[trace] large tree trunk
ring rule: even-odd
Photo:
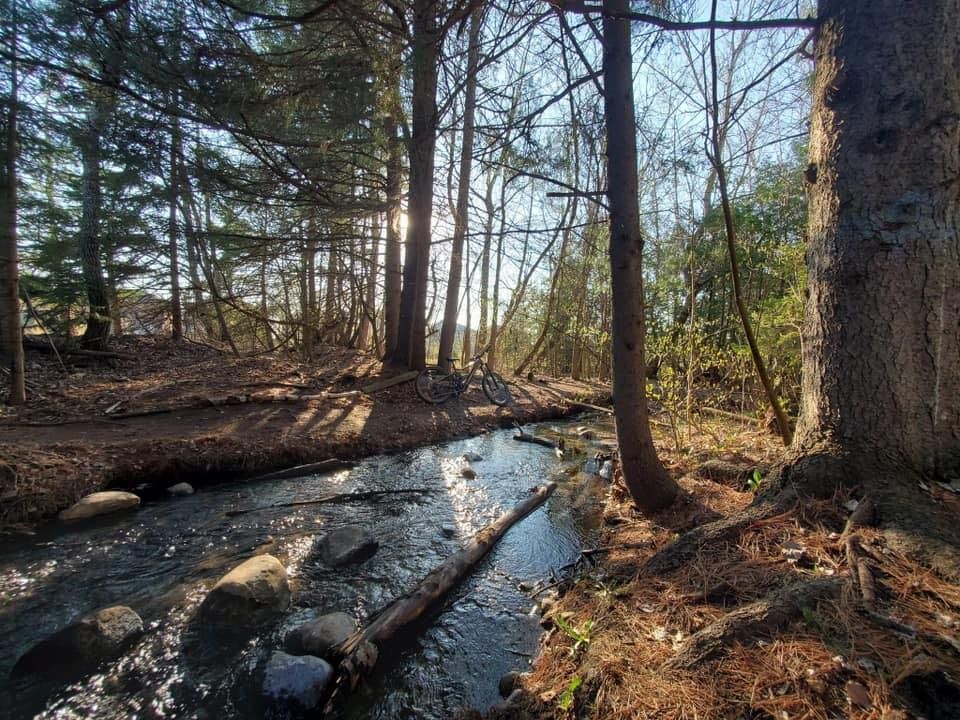
[[[624,480],[636,504],[645,512],[653,512],[671,504],[679,489],[658,459],[650,430],[645,385],[645,325],[642,274],[642,256],[643,242],[639,222],[636,138],[632,82],[632,65],[629,21],[605,16],[603,24],[603,71],[605,92],[604,101],[607,135],[611,286],[613,301],[613,392],[617,432],[620,439],[621,464]],[[604,0],[605,13],[622,15],[629,11],[629,0]]]
[[[103,350],[110,335],[111,325],[108,289],[104,274],[100,229],[102,205],[101,182],[100,178],[102,137],[116,105],[116,92],[98,86],[89,88],[93,103],[78,139],[81,156],[81,214],[78,239],[82,273],[88,301],[88,316],[82,343],[88,349]]]
[[[410,144],[410,182],[408,206],[408,220],[397,346],[392,356],[394,362],[416,369],[424,369],[425,363],[426,306],[432,218],[434,157],[437,118],[436,95],[438,70],[439,32],[437,26],[437,6],[430,0],[415,0],[413,8],[413,78],[412,133]]]
[[[810,185],[809,286],[803,359],[803,400],[795,447],[807,456],[828,445],[843,460],[833,480],[859,481],[878,494],[916,489],[917,478],[954,478],[960,475],[960,124],[960,4],[955,0],[903,3],[896,0],[821,0],[808,175]]]
[[[473,159],[474,125],[476,99],[477,71],[479,60],[479,40],[484,8],[479,5],[472,12],[468,43],[467,78],[465,90],[462,146],[459,171],[458,191],[455,212],[455,222],[444,314],[439,343],[438,364],[443,368],[449,370],[450,363],[447,358],[452,357],[459,307],[463,259],[463,248],[468,222],[469,198]]]
[[[17,217],[18,79],[16,62],[17,40],[17,29],[14,2],[7,3],[11,18],[9,47],[13,56],[10,62],[10,89],[4,136],[0,169],[0,353],[10,372],[10,391],[8,399],[10,404],[22,404],[26,402],[24,360],[19,293],[19,268],[17,238]]]

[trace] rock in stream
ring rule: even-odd
[[[96,516],[129,509],[136,507],[140,504],[140,498],[135,494],[123,491],[102,491],[85,496],[71,507],[64,510],[59,514],[60,519],[66,521],[74,521],[88,519]]]
[[[285,641],[286,650],[293,655],[312,655],[320,657],[326,657],[332,649],[340,645],[357,630],[356,620],[352,616],[342,612],[335,612],[323,615],[295,629],[288,634]]]
[[[283,565],[272,555],[264,554],[249,559],[222,577],[204,599],[199,612],[203,621],[213,625],[243,628],[263,624],[287,608],[290,600],[290,592],[286,571]]]
[[[127,606],[113,606],[98,611],[75,621],[39,643],[21,657],[13,668],[13,675],[43,675],[51,677],[73,677],[92,672],[101,662],[119,656],[143,634],[143,623],[138,614]]]
[[[347,526],[332,531],[321,540],[319,548],[322,559],[327,564],[335,567],[350,564],[361,563],[373,556],[379,547],[379,541],[369,532],[359,526]]]

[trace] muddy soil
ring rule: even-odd
[[[503,409],[489,403],[477,384],[461,398],[436,407],[419,401],[411,381],[373,393],[334,397],[397,373],[367,354],[339,348],[327,348],[310,364],[279,354],[235,358],[205,346],[142,338],[115,339],[116,358],[63,357],[63,365],[52,355],[35,351],[28,353],[29,403],[26,408],[0,410],[0,526],[10,528],[49,516],[88,493],[106,487],[139,487],[149,493],[183,480],[199,485],[255,475],[284,467],[334,457],[349,459],[472,434],[487,429],[566,415],[577,409],[573,401],[601,402],[610,390],[602,385],[546,378],[529,381],[510,378],[513,403]]]

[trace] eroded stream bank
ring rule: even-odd
[[[361,621],[413,586],[465,539],[518,501],[531,486],[553,479],[561,486],[547,504],[516,525],[436,614],[385,651],[367,689],[353,697],[343,714],[355,718],[447,717],[461,708],[485,709],[499,700],[497,682],[508,670],[525,669],[537,646],[539,619],[530,615],[531,599],[518,585],[539,581],[575,559],[595,523],[598,493],[604,484],[582,470],[589,453],[561,461],[547,448],[512,441],[512,431],[502,430],[477,437],[364,460],[351,469],[320,476],[213,487],[190,497],[147,504],[137,512],[66,532],[50,527],[32,540],[0,550],[0,671],[6,675],[19,655],[75,617],[107,605],[127,604],[143,616],[148,632],[128,653],[83,681],[62,689],[27,680],[6,683],[2,700],[14,718],[39,713],[44,717],[260,717],[279,713],[261,700],[260,687],[265,662],[292,629],[322,613],[343,610]],[[197,607],[215,580],[247,557],[267,551],[282,559],[292,580],[293,604],[280,621],[239,644],[209,637],[195,619]],[[332,569],[321,562],[317,542],[334,527],[362,525],[381,541],[377,554],[361,565]],[[349,503],[280,508],[267,507],[332,493],[415,488],[430,492]],[[479,454],[474,480],[462,477],[463,454]],[[577,423],[542,424],[536,431],[572,434]],[[230,518],[228,510],[251,507],[264,509]]]

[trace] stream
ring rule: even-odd
[[[561,461],[548,448],[514,441],[510,429],[359,461],[352,469],[306,477],[205,487],[192,496],[147,502],[139,509],[73,528],[54,522],[39,528],[36,535],[0,545],[0,672],[5,679],[0,695],[6,718],[281,718],[284,713],[266,703],[259,692],[265,663],[289,631],[323,613],[343,610],[361,621],[416,585],[424,575],[459,548],[461,542],[524,498],[529,488],[553,479],[560,487],[545,504],[514,526],[445,602],[414,628],[382,649],[376,671],[342,709],[343,718],[448,718],[462,708],[484,711],[499,701],[498,679],[510,670],[527,670],[542,633],[529,596],[517,585],[549,580],[552,572],[577,559],[581,548],[597,524],[605,483],[588,471],[595,447],[584,441],[581,453]],[[142,616],[147,634],[122,657],[101,667],[97,673],[66,687],[29,679],[6,680],[16,659],[36,643],[79,616],[115,604],[129,605]],[[287,568],[293,593],[291,608],[274,624],[238,642],[214,641],[195,624],[195,611],[215,580],[244,560],[263,551],[276,555]],[[317,541],[332,528],[354,524],[364,526],[381,542],[376,555],[360,565],[327,568],[316,550]],[[268,506],[346,492],[422,488],[432,492],[340,503],[281,508]],[[527,426],[526,431],[570,437],[583,420]],[[479,453],[475,479],[462,478],[463,453]],[[263,508],[231,518],[226,510]],[[609,438],[610,427],[589,426]]]

